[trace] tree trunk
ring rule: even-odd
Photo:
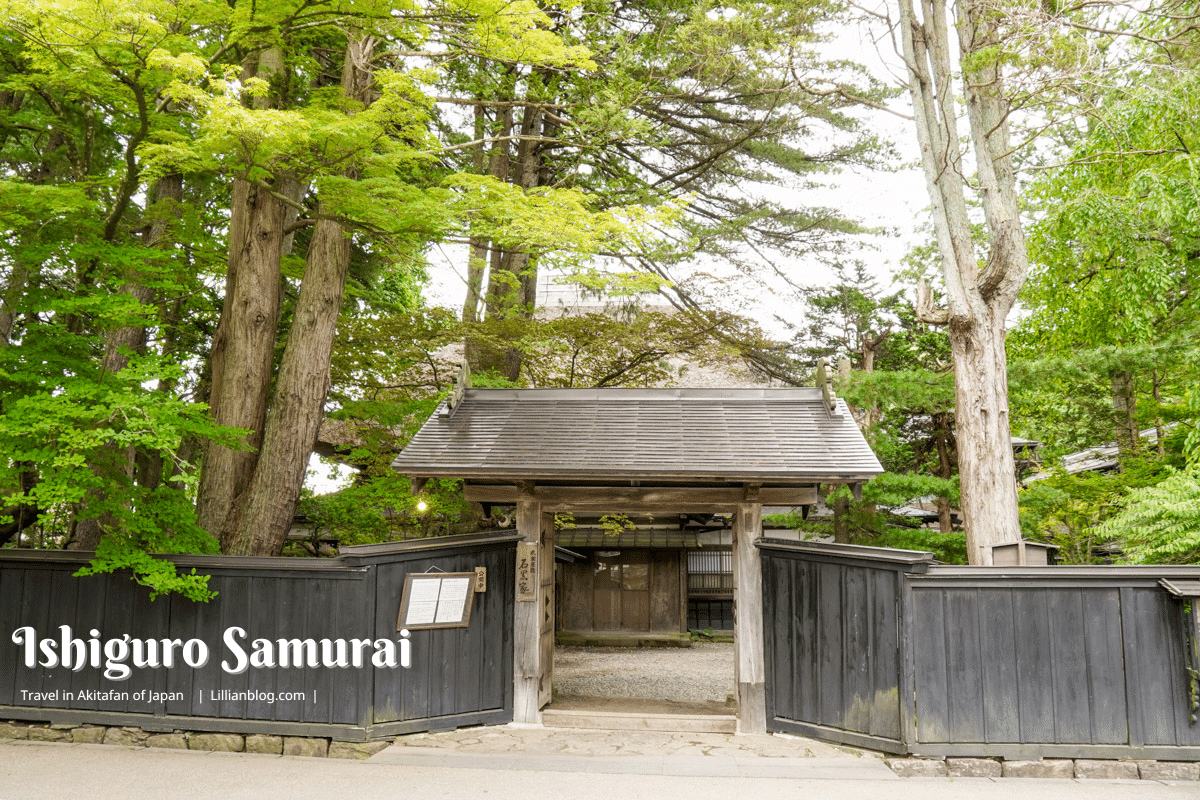
[[[485,306],[488,319],[530,319],[536,304],[537,276],[537,260],[528,251],[500,247],[494,241],[492,245]],[[490,174],[528,190],[537,187],[547,176],[538,144],[532,139],[543,134],[546,122],[543,110],[532,105],[525,105],[519,131],[522,137],[514,157],[510,155],[508,143],[501,143],[501,148],[493,151]],[[524,355],[514,343],[508,346],[478,346],[468,348],[475,360],[473,368],[498,372],[511,381],[519,380]],[[511,136],[513,125],[511,106],[500,111],[500,136]]]
[[[1004,45],[994,13],[967,0],[957,3],[960,62],[971,66],[962,83],[988,237],[988,254],[981,270],[974,251],[957,126],[958,100],[950,54],[949,20],[945,0],[924,0],[921,20],[916,17],[911,0],[900,0],[900,37],[909,78],[916,130],[932,208],[946,287],[947,309],[931,309],[927,296],[918,304],[920,318],[929,323],[948,324],[956,378],[956,421],[962,503],[970,564],[991,564],[991,546],[1019,538],[1014,459],[1009,428],[1004,321],[1028,273],[1025,242],[1019,219],[1006,116],[1000,57],[978,57],[982,51],[1001,51]]]
[[[467,290],[462,313],[462,321],[469,323],[478,322],[488,255],[488,243],[486,238],[473,234],[470,238],[470,250],[467,268]],[[486,120],[483,105],[476,105],[474,109],[474,129],[475,139],[481,143],[474,148],[473,157],[473,164],[476,174],[483,174],[485,157],[482,141],[486,134]]]
[[[943,412],[933,415],[935,445],[938,455],[938,467],[935,473],[937,477],[948,479],[952,476],[956,459],[955,451],[952,446],[953,432],[949,413]],[[948,497],[936,497],[936,506],[938,514],[939,530],[943,534],[953,532],[953,525],[950,501]]]
[[[1112,404],[1112,416],[1116,443],[1117,442],[1120,460],[1136,454],[1140,440],[1139,432],[1135,417],[1136,405],[1133,375],[1129,370],[1117,369],[1110,373]]]
[[[239,555],[278,555],[284,547],[323,414],[330,378],[331,355],[351,256],[350,232],[340,223],[318,217],[306,259],[306,266],[279,370],[259,456],[248,485],[235,504],[235,513],[222,544],[223,553]],[[365,103],[370,95],[373,73],[369,67],[376,40],[366,36],[348,44],[343,70],[342,87],[346,94]],[[347,171],[347,177],[355,177],[354,171]]]
[[[131,354],[143,355],[146,349],[148,333],[146,325],[124,325],[111,330],[106,336],[102,372],[116,375],[128,365]],[[159,248],[168,243],[169,217],[162,213],[166,204],[177,206],[182,200],[183,179],[181,174],[171,173],[159,179],[155,188],[155,203],[157,216],[146,231],[145,244],[148,248]],[[132,446],[120,450],[112,443],[101,448],[99,461],[91,466],[93,471],[119,471],[130,484],[139,479],[139,461],[148,471],[152,466],[152,460],[144,454],[139,460],[139,455]],[[113,524],[112,515],[107,513],[96,517],[79,520],[69,547],[73,549],[92,551],[96,549],[105,530]],[[122,288],[122,292],[144,306],[154,304],[155,291],[144,284],[142,276],[132,275]],[[157,485],[158,477],[146,474],[144,483]],[[104,498],[92,495],[97,501]]]
[[[8,347],[17,318],[17,300],[23,295],[29,276],[29,271],[23,261],[18,258],[12,266],[8,282],[4,285],[3,293],[0,297],[0,347]]]
[[[835,543],[849,544],[851,540],[849,513],[850,505],[848,498],[840,494],[834,501],[832,510],[833,514],[833,538]]]
[[[201,469],[197,506],[199,524],[225,545],[236,501],[249,484],[256,463],[264,425],[274,357],[281,296],[280,262],[286,247],[284,230],[294,213],[284,198],[297,199],[303,187],[296,181],[281,176],[272,186],[237,178],[233,182],[228,241],[229,253],[222,313],[212,342],[210,413],[217,424],[247,431],[238,450],[212,444],[206,450]],[[285,70],[283,51],[278,46],[257,52],[244,63],[242,78],[261,77],[269,83]],[[252,108],[265,109],[277,101],[272,96],[256,96],[247,101]]]
[[[201,471],[197,509],[199,524],[225,545],[228,535],[225,529],[236,500],[249,483],[258,456],[272,370],[280,303],[280,266],[286,205],[266,189],[241,179],[234,180],[229,235],[229,259],[222,313],[212,345],[212,385],[209,411],[217,424],[247,430],[239,451],[211,443],[205,454]]]
[[[951,512],[951,506],[949,498],[943,497],[935,497],[935,505],[938,516],[939,532],[943,534],[953,533],[953,520]]]
[[[349,263],[350,243],[348,232],[336,222],[319,220],[314,230],[302,283],[278,376],[270,412],[266,421],[262,446],[250,483],[237,503],[238,511],[222,547],[224,553],[236,555],[278,555],[283,549],[323,414],[328,389],[332,348]]]
[[[1152,395],[1155,405],[1155,447],[1157,454],[1161,457],[1166,455],[1164,440],[1166,433],[1164,421],[1161,415],[1162,405],[1161,389],[1162,383],[1160,372],[1156,369],[1151,373]]]
[[[44,511],[34,504],[18,503],[7,507],[0,507],[0,545],[4,544],[14,537],[19,537],[22,531],[38,523]],[[21,461],[13,464],[13,469],[16,473],[21,492],[26,495],[34,489],[40,482],[36,464],[29,461]]]
[[[967,531],[968,556],[970,564],[990,564],[992,545],[1020,538],[1015,466],[1010,431],[1003,321],[1001,317],[990,322],[990,327],[973,328],[951,324],[949,334],[955,367],[956,389],[956,439],[964,521]]]

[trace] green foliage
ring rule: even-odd
[[[730,359],[729,350],[713,339],[704,319],[699,320],[686,314],[642,311],[620,317],[610,314],[592,313],[524,323],[525,334],[519,341],[524,354],[524,372],[533,384],[541,387],[584,388],[617,386],[632,387],[669,384],[679,375],[668,359],[682,357],[700,363],[712,363]]]
[[[799,357],[803,363],[815,363],[820,357],[829,357],[834,364],[842,357],[848,358],[856,369],[863,370],[873,366],[877,353],[898,326],[896,315],[902,303],[900,291],[885,295],[879,289],[862,262],[855,262],[852,274],[843,263],[834,267],[834,280],[829,284],[806,287],[802,292],[805,305],[804,324],[796,338]]]
[[[1127,558],[1134,563],[1153,564],[1200,564],[1200,473],[1194,468],[1175,472],[1157,484],[1132,490],[1121,503],[1121,511],[1099,527],[1099,534],[1123,541]]]
[[[831,508],[844,501],[847,507],[845,524],[851,544],[929,551],[942,563],[967,564],[965,536],[961,532],[942,533],[916,526],[911,519],[892,513],[888,509],[909,504],[922,497],[931,496],[948,497],[953,504],[959,501],[957,481],[919,474],[886,472],[863,485],[862,501],[855,500],[849,488],[842,486],[830,492],[824,501]],[[835,533],[833,520],[804,519],[795,513],[766,517],[772,523],[806,532],[812,536],[832,537]]]
[[[351,545],[436,536],[455,532],[454,524],[474,518],[474,511],[463,499],[461,482],[448,480],[431,480],[417,497],[411,493],[411,484],[408,478],[397,474],[385,465],[366,464],[349,488],[325,495],[306,495],[300,500],[299,511],[309,517],[318,538],[332,537],[338,545]]]
[[[936,560],[941,563],[956,565],[966,565],[968,560],[965,535],[960,532],[943,533],[923,528],[908,528],[889,526],[869,541],[872,546],[931,552]]]
[[[599,525],[604,535],[615,536],[628,532],[632,532],[636,530],[637,526],[627,515],[619,513],[613,513],[604,515],[599,518]]]
[[[1200,205],[1195,190],[1199,162],[1188,142],[1195,134],[1200,98],[1200,81],[1194,71],[1146,71],[1129,87],[1111,97],[1100,118],[1071,140],[1059,166],[1042,172],[1031,193],[1040,213],[1030,232],[1031,270],[1021,301],[1029,313],[1009,339],[1013,357],[1014,415],[1028,434],[1048,442],[1050,454],[1070,451],[1114,439],[1112,380],[1113,375],[1132,374],[1137,403],[1135,422],[1141,428],[1176,420],[1193,424],[1197,417],[1186,401],[1195,392],[1197,309],[1195,300],[1200,274]]]
[[[121,372],[103,374],[89,356],[96,342],[49,325],[28,329],[22,348],[0,348],[0,394],[4,399],[0,427],[0,508],[23,505],[46,509],[76,508],[76,519],[106,518],[107,534],[85,574],[131,569],[135,580],[151,588],[153,595],[176,590],[194,599],[206,599],[205,577],[176,575],[174,565],[148,554],[217,552],[216,542],[196,525],[190,490],[194,477],[194,465],[175,458],[184,438],[220,441],[235,447],[242,431],[220,429],[211,422],[203,405],[184,401],[165,393],[144,388],[155,381],[177,379],[181,370],[151,358],[133,358]],[[121,468],[123,455],[129,450],[168,464],[171,483],[139,483]],[[36,463],[38,476],[30,488],[23,487],[21,475]],[[51,533],[56,541],[67,533],[61,530]]]

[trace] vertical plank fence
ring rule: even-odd
[[[768,727],[891,752],[929,756],[1200,759],[1200,730],[1192,697],[1198,688],[1186,651],[1184,604],[1163,588],[1159,581],[1200,579],[1200,567],[953,567],[932,564],[928,553],[763,540]]]
[[[120,574],[75,578],[72,574],[88,560],[86,554],[45,551],[0,550],[0,719],[138,726],[148,730],[200,730],[330,737],[350,741],[471,724],[508,722],[512,717],[513,602],[516,534],[458,536],[344,548],[336,559],[253,558],[173,556],[180,568],[211,574],[209,587],[219,594],[206,604],[172,596],[150,601],[147,590]],[[473,571],[477,566],[487,569],[487,591],[475,595],[469,627],[410,631],[411,667],[251,667],[236,674],[220,666],[235,657],[222,641],[227,629],[238,626],[247,632],[240,646],[249,654],[253,640],[398,640],[397,619],[406,574]],[[103,668],[56,669],[26,666],[23,647],[12,638],[19,628],[32,627],[40,638],[59,639],[61,625],[70,626],[73,638],[87,641],[95,629],[101,642],[114,638],[200,640],[208,646],[209,661],[195,668],[178,662],[172,668],[134,668],[126,680],[108,679]]]

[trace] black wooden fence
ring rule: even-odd
[[[356,740],[471,724],[508,722],[512,717],[513,606],[516,534],[460,536],[345,548],[337,559],[172,557],[181,568],[208,573],[217,597],[205,604],[169,596],[150,602],[147,591],[120,574],[79,578],[71,576],[88,558],[85,554],[0,549],[0,718],[140,726],[145,729],[256,732]],[[233,653],[222,644],[225,632],[236,625],[248,633],[241,646],[249,653],[253,639],[397,639],[397,618],[406,574],[432,571],[467,572],[486,567],[487,591],[475,595],[469,627],[410,631],[410,667],[302,667],[249,668],[237,675],[222,669],[222,661],[233,662]],[[126,680],[109,680],[103,668],[57,669],[26,665],[24,648],[13,637],[20,628],[34,629],[39,637],[57,639],[64,624],[84,643],[95,629],[101,642],[114,638],[199,640],[209,646],[209,662],[195,669],[182,663],[176,649],[176,666],[135,669]]]
[[[933,565],[926,553],[763,541],[768,726],[891,752],[933,756],[1078,757],[1189,760],[1200,758],[1200,724],[1193,722],[1193,681],[1186,652],[1184,605],[1160,585],[1160,579],[1200,579],[1199,567],[1117,567],[965,568]]]

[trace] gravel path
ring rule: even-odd
[[[732,643],[693,643],[690,648],[562,647],[555,648],[554,665],[554,693],[556,702],[561,698],[608,698],[653,700],[726,705],[727,700],[736,693],[734,678],[734,651]]]

